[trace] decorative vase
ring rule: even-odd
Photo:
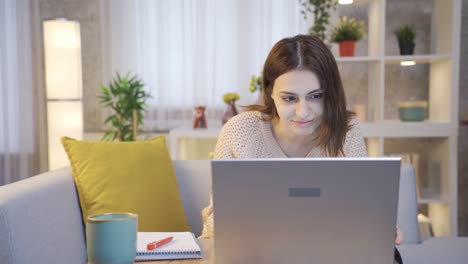
[[[399,42],[400,55],[413,55],[414,53],[415,43],[411,42]]]
[[[410,99],[410,101],[404,101],[398,102],[398,106],[399,118],[402,121],[424,121],[427,115],[427,105],[428,105],[427,101],[415,101]]]
[[[339,43],[339,52],[341,57],[343,57],[354,56],[355,50],[355,45],[356,41],[342,41],[340,42]]]
[[[193,128],[207,128],[207,125],[205,113],[206,107],[204,106],[199,106],[195,107],[195,117],[193,125]]]
[[[228,103],[222,119],[222,123],[223,125],[227,122],[233,117],[238,114],[238,112],[235,105],[234,101],[232,101]]]

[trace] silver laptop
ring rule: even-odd
[[[212,160],[214,216],[214,232],[215,260],[217,264],[243,264],[308,263],[329,264],[344,263],[349,264],[376,263],[393,264],[400,170],[400,158],[339,158],[289,159],[248,159]]]

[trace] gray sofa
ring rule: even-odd
[[[49,172],[12,184],[0,187],[0,263],[4,264],[77,263],[86,263],[86,250],[84,230],[78,199],[73,179],[69,167]],[[201,234],[202,224],[200,212],[208,203],[211,184],[211,167],[209,161],[187,161],[174,161],[180,193],[189,223],[196,235]],[[405,263],[468,263],[468,238],[433,238],[419,244],[406,244],[399,247]],[[405,180],[401,180],[401,186],[398,222],[403,231],[412,237],[417,230],[417,223],[415,217],[416,204],[405,202],[415,196],[414,188],[407,185]],[[402,166],[402,179],[408,179],[412,181],[414,174],[412,168]]]

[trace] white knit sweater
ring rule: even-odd
[[[247,111],[235,116],[224,125],[218,138],[214,156],[216,158],[272,158],[287,157],[282,150],[274,137],[270,121],[265,121],[261,119],[261,113],[256,111]],[[343,149],[345,157],[365,157],[367,154],[362,135],[357,121],[353,119],[351,123],[352,129],[347,133]],[[327,156],[325,152],[318,148],[313,148],[306,157],[322,157]]]
[[[214,158],[218,159],[225,158],[272,158],[287,157],[282,150],[273,135],[272,129],[270,121],[262,120],[262,113],[255,111],[247,111],[237,115],[231,119],[224,125],[218,138],[214,154]],[[362,134],[358,123],[354,118],[351,123],[352,127],[347,133],[343,149],[345,157],[366,157],[367,153]],[[202,214],[204,222],[203,232],[201,238],[209,238],[213,236],[213,209],[211,201],[209,206],[202,210]],[[323,157],[327,156],[323,150],[318,148],[313,148],[306,157]]]

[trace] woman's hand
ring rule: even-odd
[[[403,235],[399,228],[398,227],[396,228],[395,243],[396,245],[400,245],[403,241]]]

